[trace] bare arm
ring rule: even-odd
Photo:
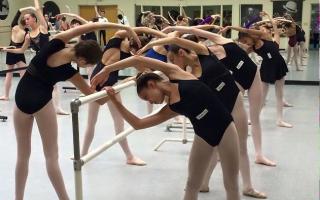
[[[138,37],[134,31],[128,26],[124,26],[124,25],[106,22],[102,23],[97,23],[99,22],[95,23],[91,23],[85,24],[69,30],[65,31],[54,36],[54,38],[57,38],[62,40],[66,43],[73,38],[82,34],[97,30],[110,28],[119,29],[123,29],[127,31],[134,39],[136,41],[140,44],[139,38]]]
[[[133,128],[137,130],[140,129],[148,128],[159,124],[173,117],[177,116],[177,113],[173,112],[169,107],[168,105],[164,106],[158,113],[146,117],[141,119],[132,113],[125,107],[114,97],[115,93],[113,89],[111,88],[106,88],[107,92],[110,98],[110,99],[122,116]]]
[[[136,33],[137,34],[139,35],[143,33],[149,34],[159,38],[163,38],[167,37],[167,34],[164,33],[160,31],[157,31],[157,30],[146,27],[132,27],[132,28]],[[121,30],[120,30],[115,33],[115,35],[116,37],[123,38],[129,37],[128,32]]]
[[[57,15],[58,17],[62,16],[60,17],[64,16],[68,16],[76,19],[82,23],[80,24],[86,24],[89,22],[80,16],[76,14],[70,13],[61,13]]]
[[[188,40],[176,37],[168,37],[166,38],[160,39],[150,42],[138,52],[141,53],[142,53],[147,50],[154,46],[161,46],[166,45],[175,44],[183,48],[195,51],[197,54],[208,55],[209,53],[208,49],[204,45]]]
[[[245,33],[247,33],[251,35],[256,35],[261,37],[265,36],[266,33],[262,31],[253,29],[248,29],[240,27],[230,26],[228,26],[224,28],[221,32],[224,32],[230,29]]]
[[[39,0],[34,0],[35,8],[35,13],[39,22],[40,31],[45,34],[49,33],[48,32],[48,26],[46,21],[43,15],[42,11],[42,7],[40,3],[39,4]]]
[[[24,42],[21,48],[11,49],[6,48],[2,49],[3,51],[11,53],[20,54],[24,53],[28,48],[30,44],[30,39],[29,35],[26,35],[25,38]]]
[[[279,31],[277,27],[277,25],[273,19],[271,18],[269,14],[263,11],[262,13],[261,11],[261,15],[264,16],[265,16],[271,21],[273,28],[274,32],[274,36],[273,37],[274,41],[278,43],[279,45],[280,43],[280,35]]]
[[[99,14],[97,5],[94,6],[95,10],[96,17],[101,17],[101,15]]]
[[[93,94],[95,91],[92,89],[90,87],[87,83],[82,77],[79,73],[77,73],[68,80],[79,89],[83,94],[88,95]],[[101,105],[105,103],[108,99],[109,98],[103,98],[96,101]]]
[[[233,42],[233,40],[226,38],[218,34],[213,33],[196,28],[199,26],[191,27],[175,26],[177,27],[172,27],[169,29],[173,30],[178,31],[181,33],[187,34],[191,34],[206,38],[220,45],[228,43]]]
[[[124,69],[130,67],[150,68],[154,70],[158,70],[162,72],[171,79],[182,79],[187,76],[189,78],[194,78],[192,75],[182,70],[182,69],[175,65],[170,63],[166,63],[155,59],[139,56],[133,56],[128,58],[109,65],[104,67],[97,75],[92,78],[91,83],[92,87],[94,88],[98,85],[102,85],[108,78],[109,74],[113,71]]]

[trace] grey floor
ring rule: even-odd
[[[285,87],[285,96],[290,103],[294,104],[294,108],[286,108],[284,114],[287,121],[294,124],[293,129],[280,128],[275,125],[275,115],[276,117],[274,90],[271,86],[267,104],[261,115],[263,130],[263,150],[268,157],[275,160],[279,166],[272,168],[254,164],[254,152],[252,138],[248,138],[249,155],[251,160],[252,179],[256,188],[267,193],[270,200],[312,200],[319,199],[319,109],[319,86],[298,86],[290,85]],[[182,199],[184,186],[187,174],[187,162],[191,144],[167,143],[162,146],[159,152],[153,151],[154,146],[163,139],[169,137],[180,137],[180,132],[165,132],[166,126],[169,122],[152,128],[135,132],[128,137],[132,151],[148,163],[146,167],[129,166],[125,164],[125,157],[119,145],[115,145],[96,159],[88,163],[83,169],[84,199],[101,200],[173,200]],[[12,110],[14,102],[12,100],[8,102],[0,101],[0,115],[7,115],[9,118],[7,122],[0,122],[0,152],[2,152],[0,160],[0,200],[9,200],[14,198],[14,171],[16,155],[16,145],[12,117]],[[32,139],[32,153],[29,174],[25,196],[27,200],[53,200],[57,199],[46,173],[41,141],[35,124]],[[71,199],[75,199],[74,190],[73,164],[70,158],[73,154],[71,116],[58,116],[59,132],[60,163],[67,189]],[[92,147],[96,147],[114,136],[113,125],[108,109],[105,105],[101,110],[96,128],[96,135]],[[225,200],[225,193],[223,188],[221,168],[219,166],[215,171],[210,184],[211,189],[210,193],[198,195],[200,200]],[[131,111],[141,116],[146,115],[146,104],[136,97],[134,87],[121,92],[124,103]],[[63,108],[69,110],[69,102],[80,95],[77,91],[69,91],[64,94],[61,90],[61,99]],[[86,125],[87,109],[85,105],[80,111],[80,128],[82,137]],[[10,98],[13,99],[14,90],[19,79],[14,77],[13,88]],[[0,89],[1,95],[3,88],[3,77],[0,77]],[[187,137],[192,138],[194,133],[190,132]],[[60,87],[70,84],[61,82]],[[252,199],[243,196],[243,200]],[[248,102],[245,99],[246,107]],[[310,66],[316,68],[319,66]]]

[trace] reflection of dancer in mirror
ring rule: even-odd
[[[260,70],[261,79],[263,83],[263,102],[265,102],[268,92],[269,84],[275,83],[275,89],[277,105],[277,120],[276,124],[280,127],[292,128],[293,126],[283,120],[283,102],[285,77],[288,70],[287,66],[283,58],[279,52],[279,48],[280,36],[278,29],[274,21],[272,20],[274,35],[273,40],[269,40],[261,39],[267,37],[265,32],[260,30],[251,29],[247,29],[239,27],[229,26],[224,28],[223,32],[231,29],[239,31],[239,41],[247,45],[259,55],[263,58]]]
[[[97,5],[93,8],[95,8],[96,17],[98,18],[98,22],[108,22],[108,20],[105,15],[105,11],[101,9],[99,13]],[[106,41],[106,30],[99,30],[99,37],[100,47],[102,44],[102,40],[103,42],[103,46],[105,46],[107,42]]]
[[[110,72],[133,66],[162,71],[171,81],[164,82],[160,76],[153,73],[146,73],[137,78],[137,92],[140,98],[154,104],[160,104],[164,102],[165,97],[168,97],[168,103],[157,113],[151,116],[141,119],[137,117],[125,108],[114,96],[114,92],[111,88],[107,89],[110,98],[115,106],[128,123],[136,129],[141,129],[151,127],[161,123],[180,114],[189,118],[195,130],[195,135],[189,159],[188,172],[188,177],[185,189],[184,200],[196,200],[204,177],[212,156],[216,146],[220,155],[224,184],[226,192],[227,200],[240,200],[238,180],[239,166],[239,148],[237,132],[231,116],[226,107],[222,105],[215,93],[205,84],[197,79],[189,73],[182,70],[176,65],[149,58],[137,56],[132,57],[105,67],[99,74],[92,79],[92,84],[97,85],[104,82]]]
[[[21,12],[23,12],[27,10],[25,9],[21,9],[19,10],[18,10],[11,24],[11,37],[10,46],[12,46],[16,48],[20,48],[23,45],[26,34],[27,34],[25,30],[25,22],[23,18],[21,18]],[[17,66],[18,67],[24,67],[26,66],[26,62],[25,58],[24,53],[13,53],[7,52],[6,56],[6,60],[7,68],[9,69],[13,69],[16,64]],[[0,97],[0,100],[9,100],[9,97],[11,85],[12,81],[13,73],[9,72],[10,73],[6,73],[6,76],[4,84],[4,95]],[[25,71],[26,70],[23,70],[19,71],[20,75],[21,78]]]

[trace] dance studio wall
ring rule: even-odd
[[[202,0],[200,4],[198,0],[168,0],[164,1],[154,0],[67,0],[69,1],[61,0],[53,0],[60,8],[61,12],[67,12],[66,4],[70,7],[71,11],[75,13],[79,13],[79,5],[116,5],[124,12],[128,19],[131,25],[135,25],[135,5],[176,6],[188,6],[211,5],[232,5],[232,23],[236,26],[240,24],[240,4],[262,4],[265,11],[272,14],[273,8],[273,2],[270,0],[262,0],[258,1],[254,0]],[[10,39],[9,26],[16,12],[16,10],[22,7],[33,5],[33,0],[9,0],[9,7],[10,5],[9,15],[7,19],[3,21],[0,21],[0,45],[7,45]],[[302,21],[302,25],[306,32],[307,42],[309,38],[311,4],[315,4],[318,3],[318,0],[306,0],[303,2]],[[236,38],[237,34],[234,30],[231,37]],[[285,45],[287,39],[283,38],[281,44]],[[40,0],[43,4],[47,0]]]

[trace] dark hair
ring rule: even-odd
[[[136,77],[136,83],[137,93],[139,94],[142,90],[143,89],[147,87],[148,80],[149,81],[154,81],[158,82],[163,80],[163,78],[158,75],[154,73],[138,73]]]
[[[199,39],[196,35],[190,34],[187,35],[182,38],[185,39],[198,43],[199,41]]]
[[[73,25],[79,23],[77,24],[81,25],[83,24],[78,20],[76,19],[72,19],[70,23],[70,25]]]
[[[245,37],[247,37],[251,38],[251,37],[248,33],[240,32],[238,34],[238,38],[241,39]]]
[[[184,17],[180,15],[177,17],[177,21],[181,21],[185,18]]]
[[[118,14],[117,16],[119,20],[122,20],[123,19],[123,15],[122,14]]]
[[[99,18],[98,17],[94,17],[93,19],[92,17],[92,22],[98,22]]]
[[[65,22],[66,21],[66,17],[64,16],[60,19]]]
[[[178,54],[179,50],[182,49],[188,53],[192,52],[191,51],[187,49],[181,47],[175,44],[173,44],[169,45],[168,53],[169,52],[173,52],[174,54]]]
[[[102,53],[101,49],[96,41],[92,40],[85,40],[81,41],[74,46],[75,52],[75,56],[84,58],[86,60],[87,64],[96,64],[102,57]]]
[[[146,36],[140,36],[142,35],[138,36],[141,43],[141,48],[143,47],[150,42],[151,39]],[[136,41],[134,40],[133,39],[130,43],[130,47],[136,49],[134,50],[138,50],[140,49]]]

